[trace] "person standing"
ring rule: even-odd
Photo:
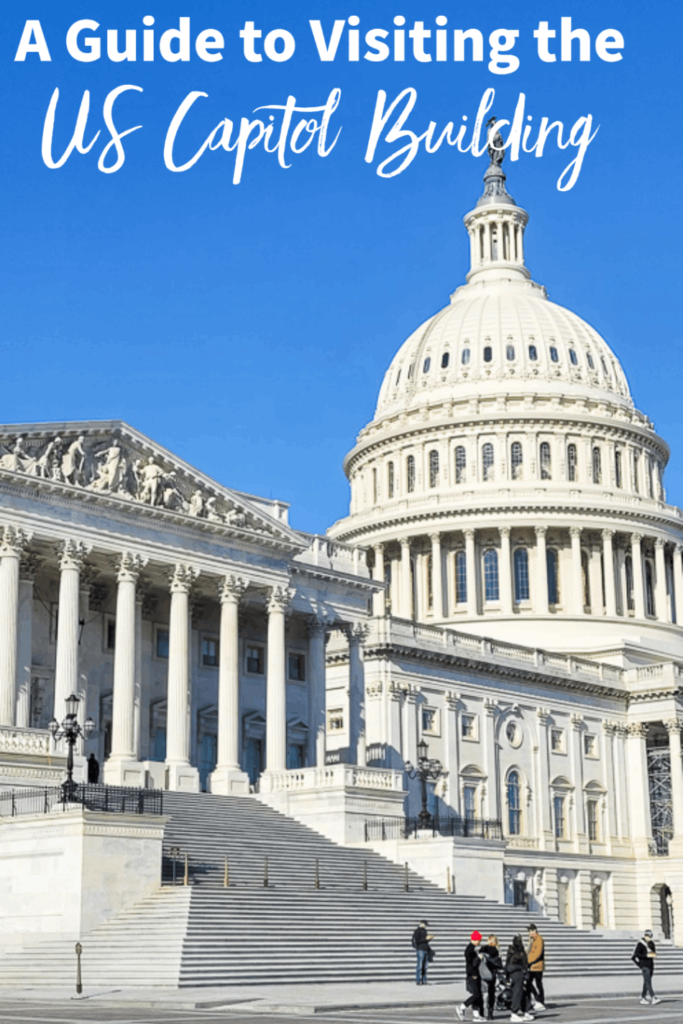
[[[506,970],[511,980],[512,990],[511,1015],[510,1022],[534,1021],[534,1016],[524,1010],[524,988],[525,978],[528,971],[528,960],[521,935],[515,935],[508,951],[506,965]]]
[[[495,993],[498,973],[504,969],[499,950],[497,937],[489,934],[486,945],[481,946],[479,952],[481,960],[480,967],[480,976],[482,984],[482,990],[486,997],[486,1014],[488,1020],[493,1020],[493,1013],[495,1006]]]
[[[534,924],[530,924],[528,928],[529,942],[527,953],[529,972],[526,983],[527,1007],[531,1006],[534,999],[534,1008],[541,1011],[545,1010],[545,999],[543,982],[544,960],[544,941]]]
[[[656,997],[653,989],[652,980],[657,953],[651,930],[645,930],[642,938],[636,945],[632,959],[640,969],[642,973],[643,981],[640,1003],[644,1005],[657,1005],[662,1001]]]
[[[89,784],[97,784],[99,780],[100,766],[93,752],[91,752],[87,760],[87,778]]]
[[[466,985],[469,995],[467,999],[454,1009],[459,1020],[465,1020],[465,1010],[471,1006],[473,1013],[472,1020],[477,1021],[483,1020],[483,1003],[481,986],[480,967],[481,959],[479,953],[479,949],[482,939],[481,933],[476,930],[471,933],[471,939],[464,952],[466,965]]]
[[[416,985],[422,985],[427,984],[428,956],[429,952],[429,942],[435,937],[427,933],[428,923],[426,920],[421,920],[412,937],[412,945],[416,952]]]

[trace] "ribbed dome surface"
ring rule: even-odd
[[[388,369],[379,396],[376,417],[436,401],[488,394],[540,392],[546,394],[585,397],[593,401],[608,401],[632,408],[632,402],[625,374],[606,342],[593,328],[574,313],[548,300],[542,287],[528,281],[504,280],[462,286],[455,294],[451,304],[421,325],[404,343]]]

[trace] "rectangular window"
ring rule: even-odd
[[[584,754],[589,757],[597,757],[597,746],[596,735],[587,733],[584,736]]]
[[[551,729],[551,750],[555,753],[564,753],[564,731],[560,729]]]
[[[219,662],[218,639],[209,637],[202,637],[202,665],[208,667],[217,667]]]
[[[247,645],[246,650],[246,672],[250,674],[259,675],[264,675],[264,650],[261,646]]]
[[[436,709],[422,707],[422,734],[439,735],[439,723],[438,710]]]
[[[588,837],[591,842],[595,842],[599,841],[599,829],[598,804],[596,800],[588,800],[587,805]]]
[[[293,681],[305,681],[305,656],[299,653],[291,652],[288,655],[288,678]]]
[[[463,714],[461,720],[461,734],[463,738],[473,739],[476,738],[476,716],[469,714]]]
[[[555,837],[559,839],[565,838],[566,831],[565,810],[565,797],[557,795],[553,799]]]
[[[476,786],[465,785],[463,789],[463,793],[464,815],[466,820],[471,821],[476,820]]]
[[[155,637],[155,654],[158,659],[168,659],[169,655],[169,632],[168,628],[161,627],[157,627]]]
[[[105,649],[111,651],[115,650],[116,626],[116,622],[114,618],[108,617],[105,620]]]
[[[457,551],[455,557],[455,582],[456,604],[463,604],[467,602],[467,580],[466,553],[463,551]]]
[[[344,719],[343,710],[339,708],[335,709],[331,709],[328,713],[328,731],[332,732],[335,731],[340,731],[344,729]]]

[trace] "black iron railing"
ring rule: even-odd
[[[476,838],[487,840],[502,840],[502,829],[500,820],[462,818],[458,816],[440,817],[434,816],[430,828],[426,829],[418,825],[418,818],[411,818],[388,820],[370,820],[365,823],[365,841],[408,838],[419,830],[421,834],[429,833],[433,836]]]
[[[100,785],[90,785],[76,784],[69,789],[65,786],[28,789],[20,789],[0,792],[0,817],[11,817],[20,815],[48,813],[54,810],[65,810],[74,805],[80,805],[86,809],[111,813],[145,814],[158,815],[163,814],[163,791],[157,790]]]

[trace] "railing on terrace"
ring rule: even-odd
[[[76,804],[88,810],[116,813],[159,815],[163,813],[163,791],[157,790],[100,785],[74,785],[67,799],[65,786],[13,790],[0,792],[0,818],[14,817],[19,815],[48,813],[54,810],[65,811]]]
[[[487,840],[502,840],[502,828],[500,820],[482,819],[470,819],[454,816],[444,818],[435,816],[430,827],[426,829],[420,827],[416,818],[381,820],[370,820],[365,822],[365,841],[396,839],[406,839],[419,832],[423,835],[429,831],[434,836],[476,838]]]

